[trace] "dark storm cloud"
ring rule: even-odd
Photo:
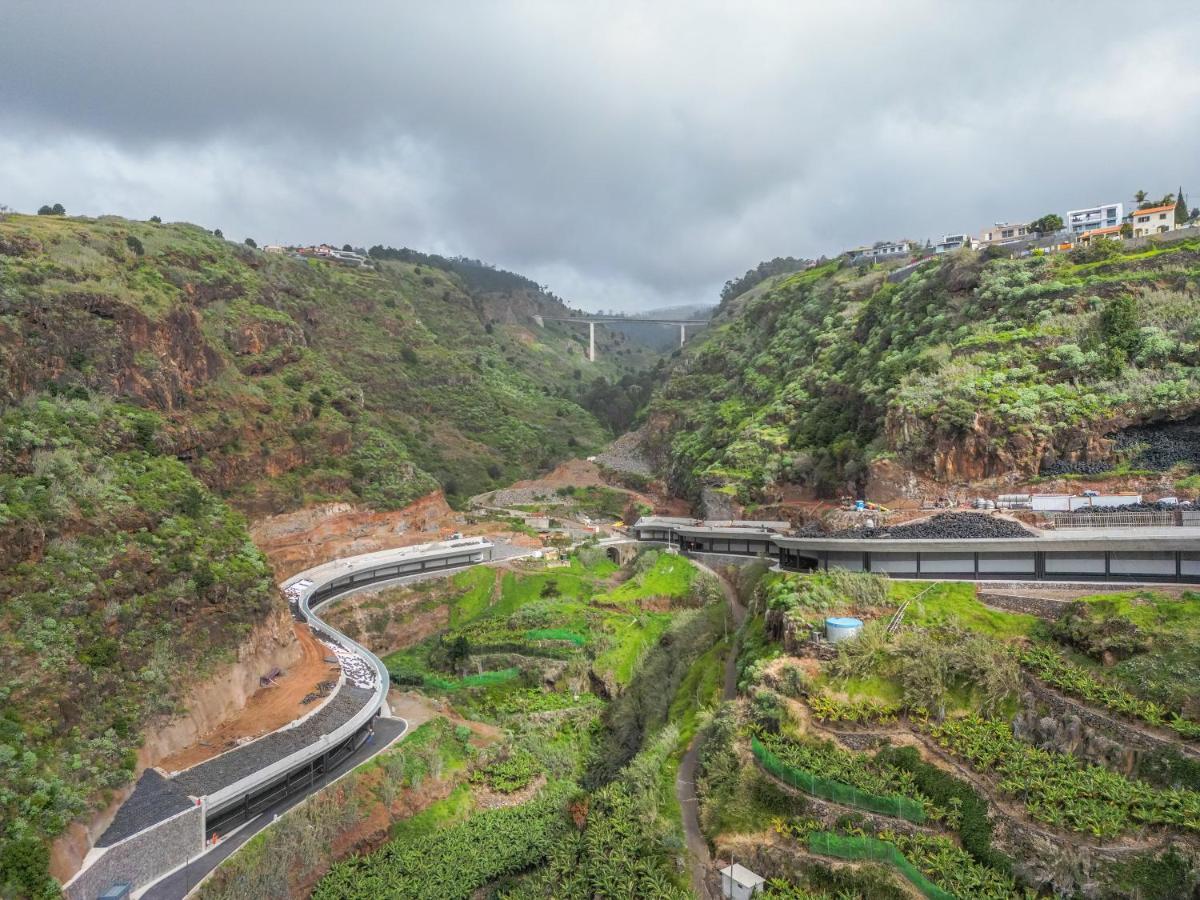
[[[714,298],[721,283],[765,257],[835,253],[849,245],[901,234],[921,238],[1128,196],[1139,187],[1156,193],[1197,182],[1200,84],[1193,61],[1200,26],[1189,4],[1024,3],[698,4],[453,3],[440,5],[171,2],[54,3],[11,0],[0,37],[0,201],[24,209],[61,200],[71,211],[189,219],[261,240],[405,244],[480,257],[533,275],[582,305],[629,308]]]

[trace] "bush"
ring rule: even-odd
[[[36,838],[28,837],[4,842],[0,847],[0,895],[6,896],[41,897],[54,897],[58,895],[56,886],[48,871],[49,853],[47,846]]]
[[[1011,872],[1011,860],[992,846],[993,829],[989,819],[987,801],[968,783],[947,773],[935,766],[921,760],[915,746],[887,747],[877,754],[876,759],[880,762],[911,773],[918,790],[941,809],[957,809],[958,817],[957,828],[964,848],[980,863],[1007,873]]]
[[[1074,647],[1098,661],[1104,661],[1107,654],[1119,660],[1145,651],[1149,646],[1149,640],[1132,621],[1119,615],[1114,604],[1107,599],[1093,602],[1077,601],[1070,604],[1067,609],[1050,627],[1050,632],[1053,637]]]

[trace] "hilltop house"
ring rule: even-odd
[[[970,249],[972,245],[971,237],[964,233],[962,234],[944,235],[942,241],[934,246],[934,251],[939,254],[948,252],[965,247]]]
[[[1134,210],[1130,216],[1133,236],[1138,237],[1172,231],[1176,229],[1174,212],[1175,203]]]
[[[850,262],[877,262],[889,259],[893,259],[910,254],[914,249],[913,242],[906,240],[886,241],[877,242],[869,247],[864,246],[849,250],[846,254]]]
[[[1115,203],[1084,209],[1075,210],[1067,212],[1064,221],[1066,229],[1075,235],[1081,235],[1085,232],[1119,226],[1124,216],[1122,203]]]
[[[1012,224],[1004,222],[998,222],[981,230],[980,234],[975,243],[981,246],[986,246],[1011,242],[1027,237],[1030,233],[1026,224]]]

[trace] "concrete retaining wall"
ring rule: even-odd
[[[117,883],[130,883],[135,891],[152,883],[167,873],[198,857],[204,850],[204,811],[197,805],[144,830],[108,848],[64,887],[63,893],[67,900],[95,900],[104,890]]]

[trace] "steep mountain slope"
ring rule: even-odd
[[[13,215],[0,225],[0,402],[12,403],[41,388],[111,393],[164,412],[173,449],[203,480],[253,512],[277,511],[319,499],[349,499],[396,507],[442,484],[452,499],[513,480],[599,445],[607,435],[578,403],[595,375],[617,376],[628,368],[629,354],[602,352],[596,365],[584,361],[582,337],[557,328],[536,329],[530,314],[564,312],[565,306],[534,287],[488,282],[473,291],[459,274],[432,266],[399,261],[379,263],[381,271],[348,269],[272,255],[227,242],[193,226]]]
[[[1200,408],[1200,300],[1200,243],[1193,239],[1132,252],[1108,241],[1083,253],[1011,260],[970,252],[932,260],[895,284],[884,269],[855,269],[834,261],[725,302],[710,332],[687,350],[654,400],[653,413],[667,425],[660,450],[677,491],[697,499],[705,485],[735,495],[744,502],[777,498],[789,484],[828,494],[865,487],[876,467],[890,459],[918,476],[950,483],[993,477],[1027,480],[1043,467],[1127,470],[1146,463],[1136,453],[1117,454],[1109,434],[1136,423],[1182,418]],[[1188,460],[1159,455],[1152,466],[1184,470]]]
[[[158,717],[173,714],[189,687],[229,660],[253,629],[284,610],[266,561],[250,541],[243,518],[204,488],[180,461],[162,453],[163,422],[156,413],[105,399],[58,398],[33,400],[0,413],[0,782],[0,895],[36,896],[45,880],[48,855],[43,840],[61,835],[72,820],[101,809],[133,777],[143,730]]]

